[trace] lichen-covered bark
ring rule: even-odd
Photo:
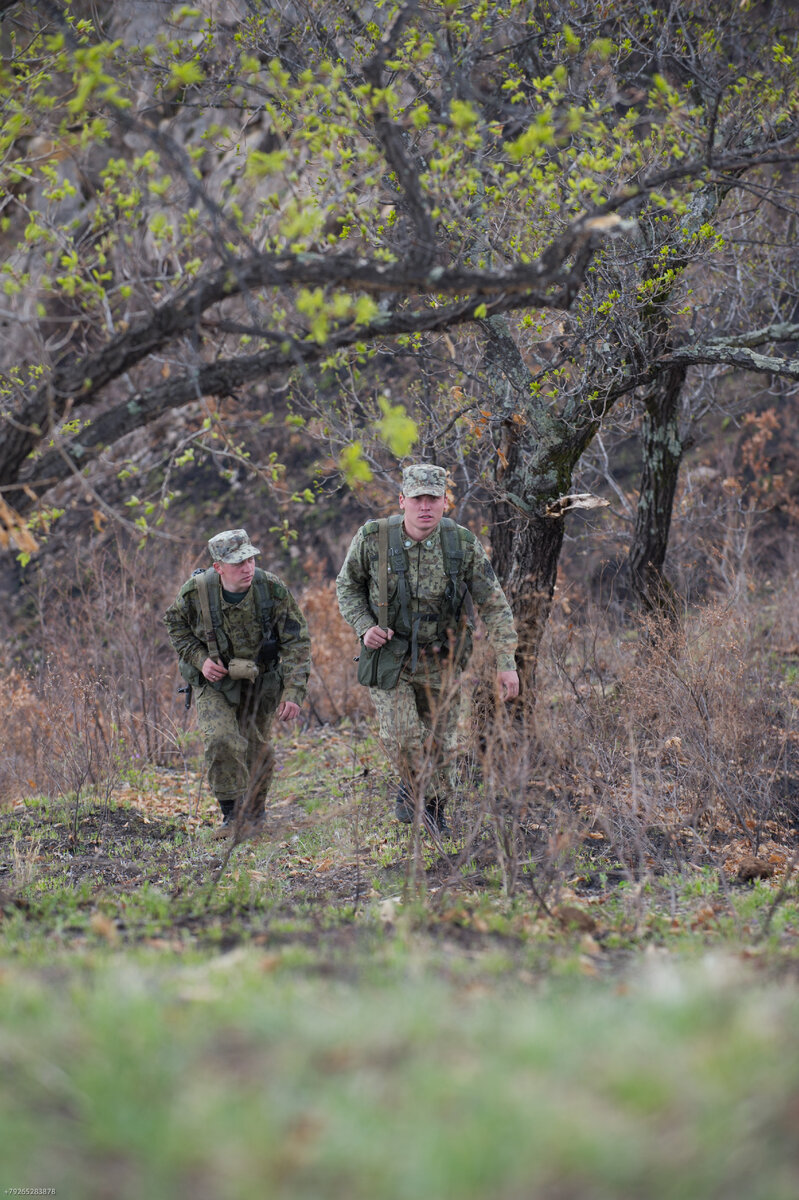
[[[658,378],[645,397],[645,408],[641,431],[642,453],[642,471],[635,528],[629,554],[632,587],[638,601],[647,611],[660,611],[673,616],[673,592],[664,572],[673,504],[684,449],[679,427],[680,403],[686,368],[678,366],[670,369]]]
[[[681,395],[687,372],[687,362],[681,361],[667,363],[674,346],[674,333],[669,315],[669,302],[686,268],[690,265],[692,241],[701,227],[715,219],[732,181],[732,175],[724,184],[714,183],[699,190],[689,204],[684,219],[674,230],[670,246],[670,272],[664,274],[662,253],[656,253],[652,245],[643,278],[658,286],[641,310],[641,329],[649,362],[664,362],[662,369],[647,386],[643,396],[643,417],[641,433],[642,470],[635,527],[628,554],[628,562],[633,593],[639,605],[647,612],[659,612],[673,619],[676,615],[673,589],[664,573],[673,505],[684,448],[679,426]]]
[[[502,450],[505,462],[497,476],[497,495],[492,514],[492,560],[514,613],[519,639],[517,655],[523,698],[530,709],[534,705],[537,656],[551,608],[564,532],[564,518],[547,517],[546,505],[569,491],[573,470],[597,423],[590,415],[567,423],[547,399],[541,398],[531,387],[533,379],[503,318],[496,317],[482,322],[486,337],[483,367],[492,390],[492,406],[506,409],[508,416]],[[524,421],[512,421],[512,414],[522,412]]]
[[[564,532],[564,520],[542,517],[521,517],[510,505],[500,502],[495,506],[493,518],[494,533],[493,544],[494,559],[515,617],[519,639],[517,658],[523,698],[530,707],[535,703],[535,688],[538,653],[551,608]]]

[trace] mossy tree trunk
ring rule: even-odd
[[[660,375],[644,397],[644,413],[641,430],[642,470],[635,526],[629,553],[631,583],[636,600],[645,611],[662,613],[672,619],[676,617],[674,590],[664,572],[674,500],[684,448],[680,430],[681,397],[686,371],[684,367],[677,365]]]
[[[492,393],[492,406],[503,409],[506,419],[503,424],[491,525],[493,563],[514,613],[519,639],[518,662],[523,701],[528,709],[534,706],[538,653],[551,609],[564,533],[564,516],[547,516],[548,506],[570,490],[574,467],[596,430],[598,419],[568,410],[562,413],[536,391],[533,378],[503,317],[482,321],[486,337],[483,365]]]

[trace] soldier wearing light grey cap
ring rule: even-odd
[[[447,476],[443,466],[416,463],[403,469],[399,515],[367,522],[354,537],[337,580],[337,598],[342,615],[361,639],[358,680],[369,688],[379,721],[381,740],[400,777],[395,806],[396,819],[409,824],[418,812],[423,824],[438,834],[449,832],[445,809],[453,794],[458,705],[452,702],[453,684],[471,656],[472,610],[479,611],[496,656],[498,689],[505,700],[519,696],[519,681],[514,656],[517,640],[512,613],[482,545],[472,532],[444,516],[447,503]],[[431,784],[423,784],[431,745],[434,759]]]
[[[310,642],[305,619],[286,585],[276,576],[254,566],[259,551],[243,528],[222,531],[207,542],[213,566],[194,572],[163,617],[171,643],[178,655],[180,670],[196,700],[198,724],[203,737],[207,776],[229,832],[238,819],[238,828],[263,822],[264,806],[274,769],[271,729],[274,718],[287,722],[299,717],[310,673]]]

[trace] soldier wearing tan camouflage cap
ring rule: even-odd
[[[446,496],[446,471],[442,467],[430,465],[416,465],[408,467],[403,470],[401,496],[412,499],[426,494],[435,497]]]
[[[243,528],[220,532],[207,543],[213,567],[193,573],[163,617],[169,637],[179,659],[181,673],[196,697],[198,724],[203,738],[208,782],[222,810],[224,825],[230,828],[235,817],[256,825],[264,819],[264,802],[275,770],[271,733],[274,718],[286,722],[299,717],[310,673],[310,644],[306,621],[286,585],[277,576],[255,567],[255,556],[260,554]]]
[[[362,640],[358,677],[368,687],[378,715],[381,741],[400,774],[395,813],[400,822],[411,822],[418,802],[424,823],[441,833],[449,831],[444,810],[453,790],[458,705],[452,702],[452,682],[465,667],[471,652],[472,609],[479,611],[496,657],[498,686],[504,700],[519,696],[519,681],[514,656],[517,640],[512,613],[482,545],[472,532],[446,517],[446,471],[440,466],[420,464],[404,468],[399,503],[401,513],[386,519],[369,521],[356,532],[336,582],[340,612]],[[432,771],[425,768],[431,744],[434,752]]]

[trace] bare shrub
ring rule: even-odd
[[[505,705],[492,691],[496,665],[486,642],[478,637],[475,654],[466,673],[445,678],[430,717],[431,729],[414,770],[415,819],[411,829],[406,886],[417,887],[423,878],[436,881],[437,902],[442,904],[450,889],[482,880],[512,896],[522,889],[534,893],[543,911],[550,912],[574,866],[574,858],[584,835],[585,820],[562,786],[562,766],[545,746],[522,704]],[[447,807],[454,840],[433,838],[432,852],[422,819],[422,796],[427,800],[436,793],[436,777],[445,760],[440,732],[436,727],[436,709],[459,710],[458,735],[449,766],[455,776]],[[371,778],[369,800],[373,810],[391,819],[398,780],[406,775],[408,765],[388,760],[380,779]]]
[[[467,834],[458,859],[464,863],[475,855],[483,868],[493,863],[497,866],[503,891],[511,897],[519,888],[532,890],[545,912],[555,901],[567,875],[573,872],[574,854],[581,841],[583,823],[569,801],[568,790],[564,791],[561,766],[522,706],[504,706],[498,699],[491,709],[490,723],[471,744],[470,773],[473,785],[467,809]]]
[[[785,677],[776,666],[772,641],[774,615],[767,617],[761,604],[744,589],[733,603],[710,605],[686,616],[679,636],[643,624],[631,640],[621,640],[603,627],[600,613],[586,627],[554,626],[550,643],[554,682],[570,718],[559,727],[562,749],[570,758],[586,820],[633,876],[690,861],[724,862],[731,843],[743,844],[755,855],[787,822],[786,801],[796,774],[796,704],[786,692]]]
[[[174,655],[168,643],[161,617],[172,595],[165,599],[152,549],[147,554],[118,542],[112,550],[94,552],[87,564],[76,566],[75,575],[42,587],[38,599],[38,642],[47,671],[65,683],[79,686],[85,719],[102,741],[105,729],[113,729],[131,757],[152,762],[171,762],[179,755],[180,734],[176,701],[178,681]]]
[[[713,604],[685,615],[680,631],[646,624],[621,630],[596,609],[581,623],[555,614],[542,655],[535,723],[521,706],[490,705],[491,718],[472,712],[464,724],[456,805],[456,853],[450,855],[450,884],[476,871],[493,873],[506,894],[530,889],[544,910],[552,911],[571,882],[636,881],[698,863],[734,871],[745,854],[782,859],[799,815],[799,766],[797,726],[799,707],[799,651],[794,579],[765,603],[747,587],[737,591],[733,602]],[[479,694],[478,680],[492,678],[489,660],[467,675],[442,702],[451,704]]]
[[[108,802],[120,771],[136,764],[183,762],[186,733],[185,710],[177,695],[178,679],[174,654],[168,644],[161,618],[166,602],[155,558],[117,543],[111,550],[95,552],[87,562],[75,564],[73,575],[40,576],[36,594],[37,624],[24,670],[13,664],[8,646],[3,670],[4,726],[1,734],[0,797],[8,800],[32,794],[75,794],[77,804],[87,788]]]
[[[358,641],[352,629],[341,617],[336,598],[335,581],[315,581],[303,591],[298,601],[308,623],[312,648],[312,668],[307,701],[310,713],[322,724],[339,721],[346,717],[358,720],[371,710],[367,693],[357,682],[357,665],[353,658],[358,654]]]
[[[7,804],[17,799],[40,792],[37,771],[37,765],[42,743],[41,731],[47,729],[46,707],[35,690],[31,679],[17,668],[6,665],[0,680],[0,701],[4,717],[0,734],[0,804]]]
[[[89,792],[103,800],[107,809],[113,792],[121,776],[127,751],[119,730],[110,714],[113,697],[102,681],[76,680],[74,675],[63,675],[63,664],[48,662],[43,664],[36,682],[17,675],[13,682],[16,691],[11,706],[11,718],[4,729],[0,773],[0,799],[8,802],[35,794],[51,797],[70,796],[74,804],[75,826],[83,800]]]

